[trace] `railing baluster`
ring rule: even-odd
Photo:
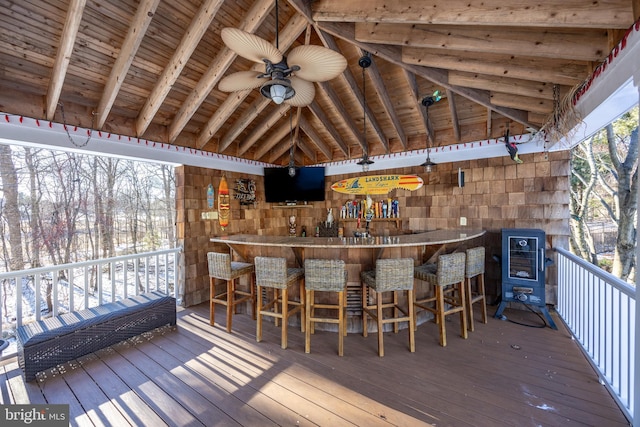
[[[558,255],[558,300],[557,311],[591,363],[599,374],[601,382],[607,387],[629,419],[633,420],[634,379],[635,365],[635,311],[637,307],[635,298],[636,292],[634,288],[609,273],[582,260],[564,249],[557,249]]]
[[[142,285],[142,290],[149,291],[153,287],[162,293],[160,260],[164,259],[164,293],[171,294],[170,284],[173,280],[173,296],[181,303],[180,294],[182,287],[178,281],[183,280],[183,274],[178,271],[181,248],[172,248],[153,252],[120,256],[107,259],[85,261],[68,264],[36,268],[18,271],[0,273],[0,302],[5,298],[15,298],[9,312],[0,307],[0,336],[12,338],[13,332],[2,330],[3,318],[15,318],[15,328],[20,327],[26,322],[42,319],[41,309],[44,291],[42,287],[48,281],[51,285],[51,315],[60,314],[67,305],[69,312],[105,303],[105,292],[102,272],[105,266],[109,266],[111,270],[111,297],[107,301],[115,301],[120,293],[126,298],[130,293],[128,289],[128,263],[134,261],[134,283],[135,295],[139,294],[141,289],[137,286],[140,280],[140,264],[144,262],[145,273]],[[77,307],[75,298],[76,272],[78,273],[83,284],[77,286],[84,294],[82,307]],[[29,305],[34,304],[33,312],[24,313],[23,296],[30,298]],[[115,268],[121,261],[123,265],[122,285],[124,289],[120,291],[119,277]],[[62,272],[67,278],[68,289],[66,293],[60,287],[59,277]],[[95,272],[97,295],[90,293],[93,272]],[[34,296],[23,292],[23,286],[33,287]],[[155,280],[155,287],[151,284],[151,280]],[[149,272],[153,266],[154,273]],[[168,264],[173,260],[173,266]],[[155,265],[151,264],[155,259]]]

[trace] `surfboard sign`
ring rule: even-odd
[[[391,174],[389,175],[384,175],[362,176],[338,181],[331,185],[331,189],[336,192],[345,194],[364,195],[368,194],[373,195],[387,194],[391,190],[399,188],[411,191],[417,190],[423,186],[424,182],[421,177],[414,175],[403,175]]]
[[[218,200],[219,222],[220,227],[224,230],[229,224],[230,220],[230,198],[228,186],[225,176],[222,175],[218,190]]]

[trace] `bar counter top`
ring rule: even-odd
[[[301,248],[371,248],[404,247],[431,245],[439,245],[460,242],[480,237],[485,234],[486,230],[462,229],[428,231],[414,234],[408,234],[393,236],[351,237],[306,237],[284,236],[268,236],[241,234],[213,237],[209,240],[218,243],[224,243],[228,245],[244,245]]]

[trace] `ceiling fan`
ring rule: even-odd
[[[264,63],[266,68],[264,73],[253,71],[240,71],[227,76],[221,80],[218,87],[222,92],[232,92],[251,89],[259,87],[262,95],[272,100],[277,104],[284,102],[295,107],[300,107],[308,105],[312,102],[315,95],[315,88],[312,82],[321,82],[333,79],[342,73],[348,64],[345,57],[339,53],[325,47],[313,45],[304,45],[296,47],[286,56],[278,49],[277,30],[276,34],[276,46],[257,36],[239,29],[227,27],[221,31],[221,36],[226,46],[240,56],[258,63]]]

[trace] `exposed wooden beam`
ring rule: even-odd
[[[231,127],[221,139],[218,148],[218,152],[223,152],[258,116],[272,101],[262,96],[255,100],[239,118],[235,121]],[[228,108],[230,104],[234,104],[238,98],[243,98],[248,91],[243,91],[230,95],[220,108]],[[234,110],[238,107],[234,105]],[[250,147],[246,147],[247,151]]]
[[[243,140],[238,149],[238,155],[241,156],[247,151],[268,131],[273,128],[280,120],[283,117],[288,113],[291,108],[288,104],[282,104],[276,107],[278,108],[273,108],[269,114],[259,123],[254,128],[250,134]]]
[[[435,136],[434,131],[427,117],[425,109],[421,105],[422,98],[419,92],[418,86],[415,75],[410,71],[404,68],[402,69],[409,87],[414,102],[418,107],[418,111],[422,117],[422,121],[421,121],[424,125],[424,130],[427,135],[427,137],[433,144],[435,141]]]
[[[632,7],[628,0],[617,0],[593,2],[587,2],[576,0],[541,0],[534,3],[528,2],[506,3],[502,0],[486,0],[472,4],[467,0],[438,0],[427,2],[417,2],[413,0],[379,0],[357,1],[333,0],[318,0],[311,3],[313,20],[320,22],[332,21],[341,22],[366,22],[428,24],[493,25],[557,27],[596,28],[627,28],[631,25]]]
[[[163,71],[152,91],[147,98],[143,107],[139,113],[136,123],[136,132],[138,136],[142,136],[149,125],[186,65],[190,57],[208,28],[218,10],[224,1],[222,0],[204,0],[200,8],[182,38],[171,59]]]
[[[366,146],[363,133],[358,129],[350,115],[347,112],[342,102],[333,88],[333,87],[326,82],[320,82],[318,84],[326,94],[337,111],[339,116],[342,117],[354,140],[356,140],[363,150],[368,151],[368,147]]]
[[[251,90],[246,91],[231,93],[221,107],[217,109],[198,135],[196,146],[202,148],[219,130],[222,126],[232,115],[251,92]],[[278,36],[278,43],[281,51],[286,51],[304,30],[307,24],[305,19],[299,15],[294,15],[287,23]],[[244,117],[240,119],[245,125],[245,127],[239,127],[234,124],[234,132],[228,131],[221,140],[219,148],[220,152],[227,148],[244,129],[250,123]],[[253,71],[265,72],[265,68],[264,64],[255,64],[252,68]],[[275,46],[275,39],[273,43]]]
[[[454,137],[457,143],[461,142],[460,128],[457,111],[454,98],[455,94],[450,89],[446,89],[447,98],[450,112],[452,120],[452,126],[454,134]]]
[[[298,139],[297,147],[299,148],[299,151],[309,158],[311,164],[315,164],[318,163],[317,155],[313,148],[308,145],[307,141],[310,138],[303,138],[304,134],[300,136],[302,137]],[[303,162],[296,164],[305,164]]]
[[[407,150],[407,138],[399,118],[396,112],[385,85],[381,74],[376,63],[375,58],[372,58],[371,65],[366,70],[366,72],[369,76],[375,89],[375,92],[381,101],[384,108],[385,112],[393,124],[395,132],[399,139],[403,149]],[[387,143],[387,153],[389,149]]]
[[[516,95],[532,97],[537,97],[545,99],[553,99],[553,85],[542,82],[537,82],[500,76],[485,75],[477,73],[470,73],[454,71],[449,71],[449,81],[451,85],[462,86],[484,90],[490,90],[496,92],[502,92]]]
[[[348,147],[331,121],[327,117],[325,113],[316,101],[313,101],[308,107],[313,114],[322,124],[331,137],[338,146],[345,156],[349,156],[349,151]]]
[[[317,148],[317,149],[324,154],[327,159],[332,160],[333,157],[331,148],[326,144],[308,120],[303,116],[301,116],[298,122],[299,126]]]
[[[492,132],[492,110],[488,108],[487,109],[487,132],[486,137],[487,139],[491,138]]]
[[[87,0],[71,0],[67,13],[64,27],[60,39],[60,44],[58,48],[49,82],[46,99],[46,116],[48,120],[53,120],[68,68],[73,49],[78,33],[80,23]]]
[[[531,112],[543,114],[549,114],[553,112],[553,100],[544,99],[535,97],[533,98],[498,92],[491,92],[492,103],[495,105],[511,108],[525,108]]]
[[[272,134],[262,139],[260,145],[255,152],[254,160],[259,160],[265,156],[271,150],[284,138],[289,135],[290,131],[289,123],[283,124],[283,122],[280,122],[281,124]]]
[[[448,81],[446,72],[442,70],[409,64],[403,61],[401,48],[393,46],[377,45],[359,42],[354,39],[354,25],[346,23],[331,23],[327,22],[319,24],[320,28],[332,34],[356,45],[391,62],[409,70],[416,74],[441,86],[445,89],[449,89],[460,95],[486,107],[490,108],[506,117],[530,127],[538,127],[527,121],[527,115],[525,111],[514,110],[492,105],[488,93],[468,88],[450,85]]]
[[[236,57],[235,53],[226,47],[223,47],[211,62],[207,71],[201,78],[197,85],[191,92],[180,108],[169,127],[168,134],[168,141],[173,142],[182,131],[191,118],[211,91],[223,76],[227,69]],[[240,24],[238,28],[242,29],[247,32],[253,33],[260,25],[264,20],[274,5],[273,0],[256,0],[250,10],[246,12],[245,18]]]
[[[368,22],[355,24],[355,38],[363,42],[438,49],[505,54],[516,52],[524,52],[527,56],[586,61],[599,61],[608,51],[606,29],[563,29],[529,27],[470,26],[386,24]]]
[[[128,29],[127,34],[113,66],[103,92],[102,97],[98,105],[96,125],[98,129],[102,129],[118,93],[126,77],[128,71],[150,24],[160,0],[141,0],[132,22]]]
[[[451,51],[446,53],[441,50],[422,48],[402,47],[401,62],[409,64],[482,74],[515,78],[520,79],[573,86],[583,81],[586,74],[587,63],[578,61],[558,61],[550,59],[534,59],[512,55],[490,54],[477,54],[473,52],[463,52]]]

